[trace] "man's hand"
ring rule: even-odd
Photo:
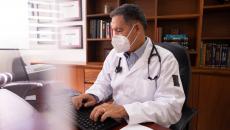
[[[106,103],[102,104],[94,108],[90,115],[90,118],[95,121],[97,121],[99,117],[101,117],[100,121],[102,121],[102,122],[109,117],[114,118],[121,118],[128,117],[128,115],[124,107],[120,105],[114,104],[113,104]]]
[[[82,95],[72,97],[72,102],[74,105],[78,110],[84,105],[84,107],[94,106],[97,102],[96,100],[92,95],[88,94],[80,94]]]

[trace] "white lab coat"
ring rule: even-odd
[[[163,126],[168,127],[172,124],[176,123],[181,117],[181,112],[185,97],[181,81],[179,74],[179,68],[178,63],[173,54],[167,50],[161,47],[156,45],[156,47],[161,57],[161,62],[162,66],[160,76],[157,81],[148,79],[147,64],[148,59],[150,52],[152,48],[152,43],[149,37],[146,39],[147,45],[145,50],[143,54],[136,62],[130,70],[129,70],[126,59],[122,53],[118,53],[113,49],[107,57],[104,63],[102,70],[99,74],[94,84],[86,92],[98,96],[100,102],[108,98],[108,96],[112,94],[114,101],[118,104],[123,105],[129,116],[129,118],[127,121],[128,124],[134,124],[146,122],[154,122]],[[150,74],[152,78],[157,75],[160,68],[160,63],[157,56],[153,56],[151,60],[150,66]],[[118,73],[115,73],[115,69],[118,64],[119,57],[122,58],[121,62],[122,72]],[[172,75],[178,75],[179,83],[180,86],[174,86]]]

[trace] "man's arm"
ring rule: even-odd
[[[109,61],[111,61],[111,52],[107,57],[104,62],[103,67],[101,71],[97,77],[96,81],[95,82],[86,92],[87,93],[93,95],[94,95],[94,96],[98,101],[99,102],[100,102],[107,99],[112,93],[112,89],[110,85],[111,83],[111,78],[109,73],[110,69],[110,65]]]
[[[182,84],[180,79],[179,72],[179,67],[177,62],[174,56],[170,54],[167,58],[162,61],[162,68],[161,75],[157,81],[157,89],[154,96],[154,99],[152,100],[141,103],[142,102],[136,102],[129,104],[124,105],[125,109],[129,116],[128,124],[135,124],[145,122],[154,122],[156,123],[167,127],[175,123],[180,119],[181,115],[181,111],[185,98],[185,97]],[[178,81],[179,85],[174,83],[173,79],[173,75],[175,75],[178,77]]]

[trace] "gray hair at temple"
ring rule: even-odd
[[[122,15],[124,18],[124,19],[126,22],[139,21],[142,25],[145,31],[147,27],[147,22],[143,12],[138,5],[134,4],[124,4],[119,7],[113,10],[110,14],[110,16],[111,18],[118,15]]]

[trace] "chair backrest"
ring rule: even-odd
[[[168,50],[173,53],[173,54],[177,60],[179,65],[179,70],[180,76],[182,83],[184,91],[186,98],[184,105],[188,104],[187,103],[188,94],[189,88],[191,77],[191,67],[190,60],[187,50],[182,46],[178,44],[168,43],[164,42],[159,44],[158,45]]]
[[[19,57],[14,58],[12,65],[12,71],[14,75],[14,81],[28,81],[29,79],[29,77],[26,71],[25,67],[26,65],[23,60],[22,57],[19,56]]]

